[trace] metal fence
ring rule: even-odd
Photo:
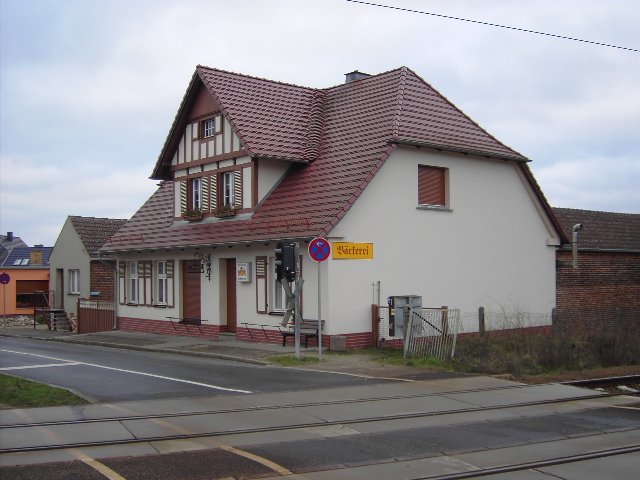
[[[433,357],[443,360],[454,358],[457,337],[460,327],[460,311],[456,309],[436,308],[409,308],[407,322],[405,326],[404,351],[404,357]]]

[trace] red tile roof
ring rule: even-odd
[[[317,90],[198,66],[151,177],[167,181],[171,179],[170,165],[173,149],[182,133],[191,100],[199,81],[203,82],[252,157],[285,159],[302,162],[292,166],[286,177],[256,209],[251,218],[188,224],[174,222],[173,184],[169,181],[163,184],[122,229],[102,248],[106,251],[133,250],[265,241],[286,238],[308,238],[329,233],[359,196],[398,143],[428,146],[444,150],[464,152],[525,162],[526,158],[495,139],[409,69],[405,67],[330,88]]]
[[[71,216],[70,220],[80,239],[84,245],[89,255],[93,257],[106,242],[110,238],[128,221],[125,219],[116,219],[91,217]]]
[[[568,238],[572,237],[572,227],[577,224],[582,224],[583,228],[578,232],[578,249],[631,251],[640,252],[640,214],[619,213],[563,208],[552,208]]]

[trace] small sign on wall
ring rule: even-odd
[[[251,272],[252,262],[240,262],[236,264],[236,277],[238,282],[247,282],[245,283],[251,282]]]

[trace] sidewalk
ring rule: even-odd
[[[32,327],[0,327],[0,337],[15,337],[118,348],[134,350],[162,352],[233,360],[257,364],[268,364],[267,357],[282,354],[294,354],[296,349],[292,346],[284,346],[272,344],[236,341],[234,335],[223,335],[217,340],[209,339],[205,337],[197,337],[121,331],[117,330],[79,335],[71,332],[50,330],[44,325],[37,325],[36,330]],[[305,349],[301,346],[301,352],[314,352],[316,348]]]

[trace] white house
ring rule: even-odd
[[[65,310],[69,316],[77,316],[77,303],[79,298],[90,298],[108,300],[114,300],[115,266],[100,258],[99,249],[104,243],[125,224],[126,220],[118,219],[72,216],[68,216],[57,239],[50,257],[49,265],[50,271],[50,287],[52,294],[50,302],[53,307]]]
[[[217,336],[222,332],[235,332],[239,338],[279,342],[277,330],[268,328],[280,322],[284,307],[282,287],[275,281],[273,260],[276,242],[283,240],[300,243],[304,317],[317,319],[319,303],[327,337],[344,334],[349,348],[371,343],[371,305],[380,281],[380,296],[421,295],[423,306],[447,306],[467,311],[516,308],[525,312],[550,312],[555,304],[555,248],[565,239],[528,166],[528,159],[490,135],[406,66],[374,76],[352,71],[344,84],[324,89],[308,88],[197,66],[151,176],[162,182],[157,191],[100,251],[118,259],[118,319],[120,329]],[[333,242],[373,242],[372,260],[331,260],[318,264],[307,255],[308,242],[319,235]],[[175,323],[179,318],[198,318],[204,321],[197,329]]]

